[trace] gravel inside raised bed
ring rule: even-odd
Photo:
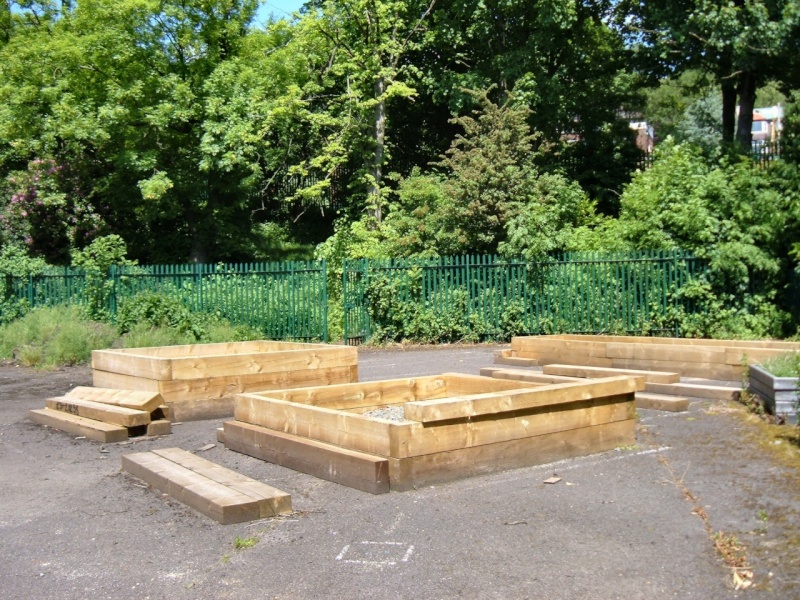
[[[404,411],[402,405],[397,406],[390,406],[376,409],[363,413],[363,416],[380,418],[399,422],[406,421],[404,417]]]

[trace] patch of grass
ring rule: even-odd
[[[47,368],[85,363],[90,359],[92,350],[109,347],[116,338],[113,328],[104,324],[86,320],[77,307],[42,307],[33,310],[22,318],[0,328],[0,358],[18,361],[27,366]]]
[[[191,333],[181,332],[172,328],[163,326],[157,327],[152,326],[147,323],[141,323],[131,328],[132,329],[121,337],[121,344],[123,348],[133,348],[178,345],[183,345],[197,343],[197,339]]]
[[[258,537],[250,537],[244,538],[237,536],[233,543],[233,547],[237,550],[241,550],[248,549],[254,547],[258,543],[259,539]]]
[[[766,523],[768,520],[768,515],[766,511],[767,510],[762,509],[760,510],[759,510],[757,514],[757,518],[762,522]]]

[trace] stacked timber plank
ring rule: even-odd
[[[106,443],[123,441],[131,437],[145,435],[153,436],[171,434],[170,411],[160,394],[151,392],[83,387],[76,387],[64,396],[47,399],[45,409],[29,411],[29,418],[36,423]]]
[[[517,336],[512,339],[509,355],[521,359],[535,360],[540,366],[553,363],[622,369],[638,369],[652,371],[666,371],[678,373],[682,376],[725,381],[739,381],[745,365],[761,362],[767,358],[790,351],[800,351],[800,343],[775,341],[751,341],[588,335]]]
[[[94,351],[92,356],[93,384],[99,387],[142,390],[161,394],[167,405],[172,408],[175,420],[182,421],[218,418],[233,415],[234,394],[249,391],[257,391],[354,382],[358,380],[357,351],[355,347],[268,341],[243,342]]]
[[[169,448],[160,450],[123,455],[122,466],[126,471],[222,524],[240,523],[292,512],[291,495],[178,448]]]
[[[634,393],[640,384],[635,378],[621,377],[542,385],[455,374],[270,392],[240,394],[236,397],[235,420],[226,422],[220,437],[227,448],[372,493],[411,489],[423,485],[599,452],[634,443]],[[376,417],[391,409],[398,410],[397,418]]]

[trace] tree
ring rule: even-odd
[[[409,75],[415,68],[405,60],[408,53],[420,48],[427,20],[437,0],[323,0],[310,5],[319,10],[304,17],[312,22],[308,29],[318,31],[332,44],[331,73],[338,78],[343,102],[352,115],[356,113],[362,126],[367,127],[367,132],[362,132],[363,138],[368,198],[376,223],[380,224],[382,217],[382,193],[383,169],[386,161],[388,106],[393,100],[414,98],[416,91],[409,82]],[[352,126],[357,122],[351,120],[343,125]]]
[[[257,0],[120,0],[85,0],[42,15],[29,18],[44,25],[17,28],[9,43],[0,51],[0,132],[5,143],[0,148],[0,169],[18,168],[33,159],[50,159],[69,166],[109,227],[126,237],[135,255],[151,260],[212,259],[220,246],[242,237],[234,221],[248,210],[248,197],[241,193],[238,174],[200,170],[200,145],[208,93],[204,85],[217,66],[237,55],[257,6]]]
[[[629,32],[629,39],[642,66],[653,75],[664,75],[691,69],[698,69],[711,75],[720,88],[722,100],[722,133],[724,142],[731,144],[735,141],[741,149],[749,152],[752,138],[752,117],[757,89],[769,80],[783,78],[789,71],[788,66],[797,62],[792,50],[800,33],[800,8],[794,0],[732,0],[683,0],[676,2],[671,0],[650,2],[623,2],[619,4],[620,21]]]

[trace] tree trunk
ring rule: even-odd
[[[386,83],[383,77],[378,77],[374,86],[374,96],[377,102],[374,114],[375,123],[374,128],[374,141],[375,147],[372,162],[372,176],[373,180],[370,186],[369,195],[373,202],[374,206],[374,215],[377,223],[380,224],[382,220],[381,193],[382,167],[385,144],[386,110],[384,95]]]
[[[739,112],[736,135],[736,140],[742,152],[749,152],[752,147],[752,134],[753,112],[756,94],[756,74],[751,71],[744,71],[739,78],[739,85],[738,89],[739,101]]]
[[[722,139],[724,144],[732,145],[734,140],[736,121],[736,104],[737,94],[735,85],[733,79],[724,79],[722,83]]]

